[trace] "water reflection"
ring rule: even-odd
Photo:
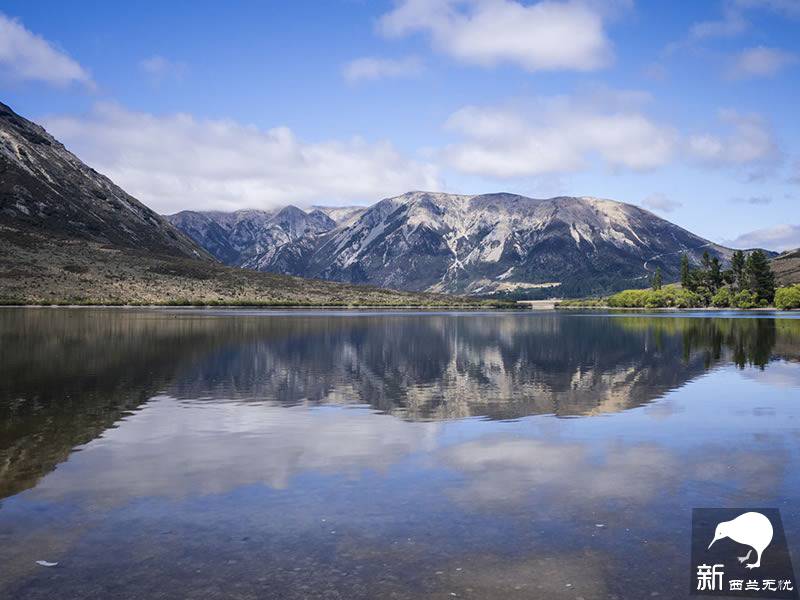
[[[445,419],[479,416],[506,419],[538,414],[565,416],[610,413],[642,405],[686,383],[719,363],[763,366],[776,357],[799,360],[800,321],[789,319],[696,319],[574,316],[518,314],[462,315],[292,315],[277,317],[251,316],[247,313],[109,310],[1,310],[0,317],[0,498],[30,486],[67,456],[72,448],[94,439],[123,416],[159,392],[186,399],[213,398],[266,401],[282,404],[362,404],[407,419]]]
[[[536,314],[364,314],[292,313],[276,317],[239,311],[32,310],[0,309],[0,498],[0,595],[12,598],[160,597],[323,598],[577,598],[685,597],[688,515],[692,506],[779,506],[793,551],[800,540],[800,518],[794,502],[800,487],[800,320]],[[48,570],[34,565],[37,559],[59,560],[61,567]]]

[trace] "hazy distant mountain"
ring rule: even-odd
[[[366,283],[398,289],[477,294],[511,294],[533,296],[579,295],[645,285],[659,266],[666,281],[678,279],[680,256],[684,251],[697,263],[705,250],[726,262],[732,252],[635,206],[609,200],[569,197],[536,199],[505,193],[471,196],[422,192],[412,192],[380,201],[367,209],[314,209],[307,212],[290,206],[277,212],[202,213],[180,213],[167,218],[221,260],[234,265],[270,271],[356,283]],[[292,227],[285,227],[277,216],[292,208]],[[331,219],[321,220],[317,214],[324,210]],[[249,223],[244,234],[239,226],[242,221]]]

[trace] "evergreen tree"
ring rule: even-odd
[[[747,258],[745,267],[746,277],[749,289],[754,293],[758,300],[765,300],[770,303],[773,301],[775,293],[775,277],[768,260],[767,256],[760,250],[755,250]]]
[[[709,276],[709,280],[710,286],[714,293],[724,284],[724,277],[722,271],[720,262],[718,258],[714,257],[711,261]]]
[[[711,258],[707,250],[703,253],[702,261],[703,269],[707,271],[710,270],[711,266]]]
[[[689,260],[687,254],[683,253],[681,257],[680,272],[680,278],[681,286],[686,289],[690,289],[690,273]]]
[[[653,290],[659,290],[662,288],[663,280],[661,270],[658,266],[652,280],[652,286]]]
[[[744,254],[741,250],[735,250],[731,259],[732,282],[738,291],[739,290],[743,289],[745,284],[744,275],[746,262]]]

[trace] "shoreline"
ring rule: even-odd
[[[339,305],[331,304],[104,304],[100,303],[94,304],[55,303],[43,304],[0,304],[0,309],[7,308],[39,308],[43,309],[58,308],[66,308],[77,309],[81,308],[158,309],[170,308],[175,309],[240,309],[287,310],[291,309],[302,310],[310,309],[329,310],[357,309],[362,310],[381,310],[385,309],[402,310],[465,310],[484,311],[488,310],[509,311],[531,311],[523,307],[467,304],[418,305],[410,304],[379,304],[371,305],[343,304]]]
[[[591,310],[632,312],[741,312],[745,313],[764,312],[773,312],[790,313],[800,311],[800,309],[780,309],[773,307],[759,307],[747,309],[728,307],[706,307],[688,308],[666,307],[655,307],[651,308],[643,307],[621,307],[599,306],[560,306],[556,305],[555,310]]]
[[[372,305],[346,304],[238,304],[234,303],[196,304],[159,303],[141,304],[101,303],[54,303],[18,304],[0,304],[0,309],[11,308],[45,309],[62,308],[68,309],[95,308],[120,309],[244,309],[279,310],[388,310],[474,311],[543,312],[574,311],[592,311],[642,313],[695,313],[699,312],[716,313],[772,313],[791,314],[800,313],[800,309],[779,309],[772,307],[761,307],[750,309],[709,307],[687,308],[663,307],[655,308],[633,307],[581,306],[556,306],[550,309],[532,308],[512,305],[446,304],[429,304],[425,305],[405,304],[376,304]]]

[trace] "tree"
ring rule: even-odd
[[[740,250],[735,250],[731,259],[731,269],[733,277],[733,284],[738,291],[744,288],[744,275],[746,263],[744,253]]]
[[[653,290],[658,290],[662,289],[663,279],[660,267],[657,267],[654,275],[652,281],[652,286]]]
[[[681,256],[680,273],[680,281],[683,288],[689,289],[690,285],[690,274],[689,259],[687,254],[683,253]]]
[[[711,266],[711,258],[708,251],[707,250],[703,252],[702,263],[704,270],[710,270]]]
[[[733,299],[733,295],[729,287],[721,287],[713,297],[711,302],[713,306],[721,308],[725,308],[730,306]]]
[[[715,293],[724,283],[724,279],[719,259],[715,256],[711,261],[709,277],[710,286]]]
[[[775,299],[775,306],[779,309],[795,309],[800,308],[800,284],[779,288],[776,290]]]
[[[765,253],[760,250],[755,250],[747,257],[745,268],[748,288],[755,296],[758,301],[763,300],[769,303],[773,301],[775,293],[775,277]]]

